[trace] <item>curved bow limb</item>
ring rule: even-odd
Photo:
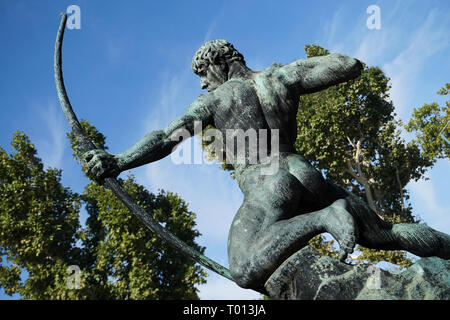
[[[233,281],[234,281],[228,269],[207,257],[191,247],[170,232],[153,219],[152,215],[148,213],[137,204],[126,191],[122,188],[117,180],[113,178],[105,178],[104,186],[111,190],[115,195],[142,223],[159,237],[167,242],[170,246],[174,248],[184,255],[203,266]],[[56,87],[60,103],[67,120],[75,137],[85,152],[95,149],[99,149],[94,143],[87,138],[75,114],[68,98],[63,79],[62,68],[62,44],[67,18],[66,13],[61,13],[61,22],[59,27],[55,44],[54,59],[54,74]]]

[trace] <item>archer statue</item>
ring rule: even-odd
[[[392,224],[383,220],[361,199],[328,181],[304,158],[295,152],[294,145],[297,135],[296,119],[299,97],[304,94],[312,93],[358,77],[363,69],[360,61],[341,54],[331,54],[324,56],[301,59],[281,67],[270,67],[261,71],[253,71],[247,67],[243,56],[226,40],[214,40],[206,43],[196,52],[192,62],[192,69],[201,79],[201,88],[208,90],[192,103],[184,114],[163,129],[150,132],[128,150],[115,155],[99,149],[86,152],[85,158],[89,172],[100,180],[110,177],[117,177],[121,172],[159,160],[169,155],[180,141],[170,138],[177,130],[184,129],[194,135],[194,122],[201,122],[202,129],[210,125],[225,134],[227,130],[267,130],[270,138],[277,132],[278,143],[275,149],[271,144],[263,152],[279,158],[278,167],[269,174],[265,172],[271,164],[261,160],[260,153],[253,162],[256,150],[247,147],[241,158],[236,157],[234,145],[227,143],[224,149],[234,168],[237,182],[244,195],[244,201],[235,216],[230,229],[228,243],[229,266],[232,277],[239,286],[260,291],[267,279],[287,258],[308,244],[310,238],[328,231],[339,243],[339,260],[344,261],[349,253],[353,252],[356,243],[369,248],[391,250],[406,250],[421,257],[436,256],[446,259],[450,259],[450,236],[421,224]],[[258,138],[258,143],[263,144],[262,138]]]

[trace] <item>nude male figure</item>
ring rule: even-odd
[[[243,56],[226,40],[215,40],[204,44],[195,54],[192,64],[193,71],[200,76],[202,89],[207,89],[207,93],[200,95],[189,107],[185,113],[162,130],[152,131],[129,149],[116,155],[100,150],[93,150],[85,154],[88,170],[99,179],[117,176],[120,172],[156,161],[169,155],[179,142],[170,138],[181,127],[194,134],[194,121],[201,121],[203,128],[211,124],[226,135],[226,130],[230,129],[279,131],[279,150],[272,150],[269,145],[266,153],[279,155],[279,168],[272,174],[263,173],[269,163],[247,161],[253,151],[247,149],[243,160],[232,163],[237,181],[244,195],[244,200],[234,219],[229,233],[228,248],[230,272],[239,286],[259,290],[272,273],[292,254],[308,244],[309,240],[317,234],[328,232],[338,241],[340,249],[339,259],[344,260],[357,243],[370,248],[383,249],[404,249],[421,256],[435,255],[450,259],[450,237],[423,225],[403,224],[393,225],[380,219],[362,200],[329,182],[300,155],[296,154],[293,146],[296,138],[297,130],[296,117],[300,95],[315,92],[359,76],[363,65],[358,60],[339,54],[297,60],[280,68],[270,67],[262,71],[253,71],[246,66]],[[233,149],[226,144],[227,158],[236,160]]]

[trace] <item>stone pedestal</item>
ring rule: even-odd
[[[322,256],[314,249],[308,246],[299,251],[284,262],[265,283],[267,294],[273,299],[331,300],[400,300],[407,299],[418,300],[429,299],[450,300],[450,260],[445,260],[435,257],[421,259],[408,269],[397,275],[374,266],[362,265],[354,266],[348,265],[330,257]]]

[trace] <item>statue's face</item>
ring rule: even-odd
[[[199,75],[201,79],[201,88],[203,89],[207,89],[209,92],[214,90],[222,84],[226,82],[227,80],[227,75],[222,69],[219,65],[215,65],[211,64]]]

